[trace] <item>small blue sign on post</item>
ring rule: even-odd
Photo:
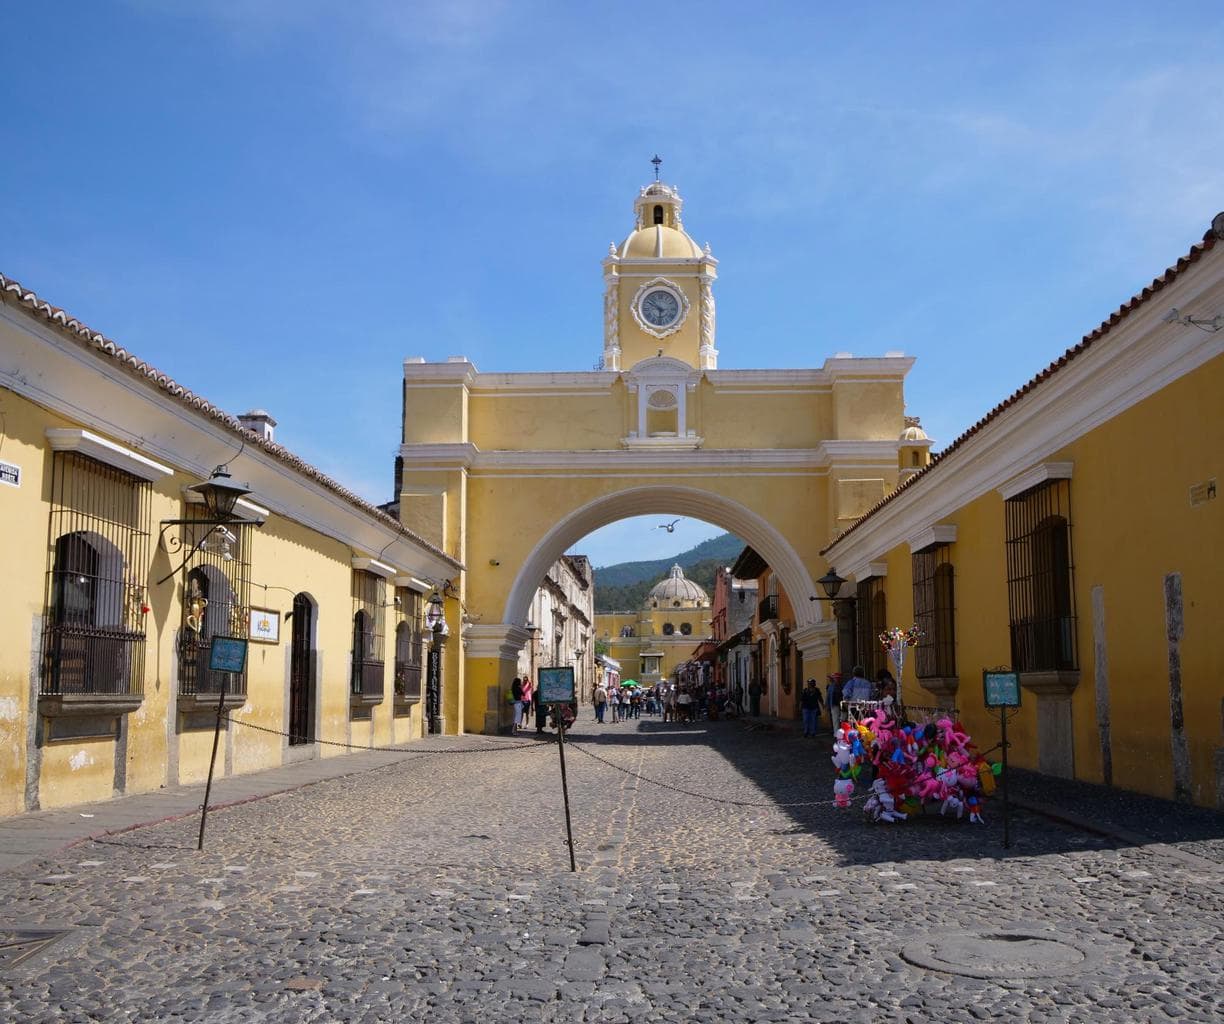
[[[541,667],[537,669],[538,679],[537,690],[540,704],[569,703],[575,699],[575,675],[573,666],[562,667]]]
[[[225,636],[213,636],[210,646],[209,670],[230,673],[241,673],[244,669],[247,652],[248,641],[244,638]]]
[[[1021,707],[1021,691],[1018,673],[1004,670],[983,670],[984,704],[989,708]]]

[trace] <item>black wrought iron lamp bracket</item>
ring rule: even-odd
[[[251,524],[252,520],[234,517],[209,519],[178,519],[164,520],[160,521],[159,546],[172,557],[185,548],[186,543],[182,535],[182,528],[191,527],[207,527],[203,534],[193,545],[177,566],[155,583],[159,586],[177,575],[203,547],[209,538],[219,529],[227,527]],[[176,535],[167,532],[176,527],[180,528],[180,532]],[[255,525],[263,525],[256,520]]]

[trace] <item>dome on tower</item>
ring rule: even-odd
[[[900,441],[905,442],[913,442],[928,441],[929,439],[927,435],[921,426],[919,417],[905,416],[905,425],[900,436]]]
[[[635,201],[636,227],[615,251],[619,258],[642,259],[692,259],[701,257],[703,252],[696,242],[684,231],[680,216],[683,202],[676,187],[657,180],[641,188]]]
[[[668,577],[656,584],[649,593],[647,603],[652,607],[695,607],[708,606],[710,599],[702,587],[685,577],[683,570],[679,564],[673,564]]]

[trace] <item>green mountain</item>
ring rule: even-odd
[[[673,564],[681,564],[686,576],[711,593],[717,567],[730,565],[746,544],[732,534],[722,534],[701,543],[679,554],[661,559],[625,562],[595,569],[595,613],[633,610],[640,607],[652,586],[666,575]]]

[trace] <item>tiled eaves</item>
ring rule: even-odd
[[[462,563],[406,528],[396,519],[355,493],[349,490],[281,445],[268,441],[245,429],[236,418],[180,384],[168,375],[147,363],[58,307],[52,305],[15,281],[0,273],[0,301],[16,304],[81,343],[97,354],[110,359],[128,372],[149,382],[176,400],[205,416],[220,423],[252,447],[258,447],[305,477],[319,484],[380,524],[395,529],[402,536],[458,569],[463,569]]]
[[[1073,360],[1102,339],[1128,316],[1170,284],[1216,245],[1218,239],[1224,237],[1224,230],[1213,227],[1206,232],[1201,243],[1193,245],[1190,251],[1140,292],[1124,303],[1094,330],[1086,335],[1073,347],[1001,402],[934,456],[928,465],[905,481],[874,505],[820,551],[822,556],[884,507],[938,468],[946,458],[963,446],[990,423],[1047,381]],[[1221,222],[1222,214],[1215,218],[1213,225]]]

